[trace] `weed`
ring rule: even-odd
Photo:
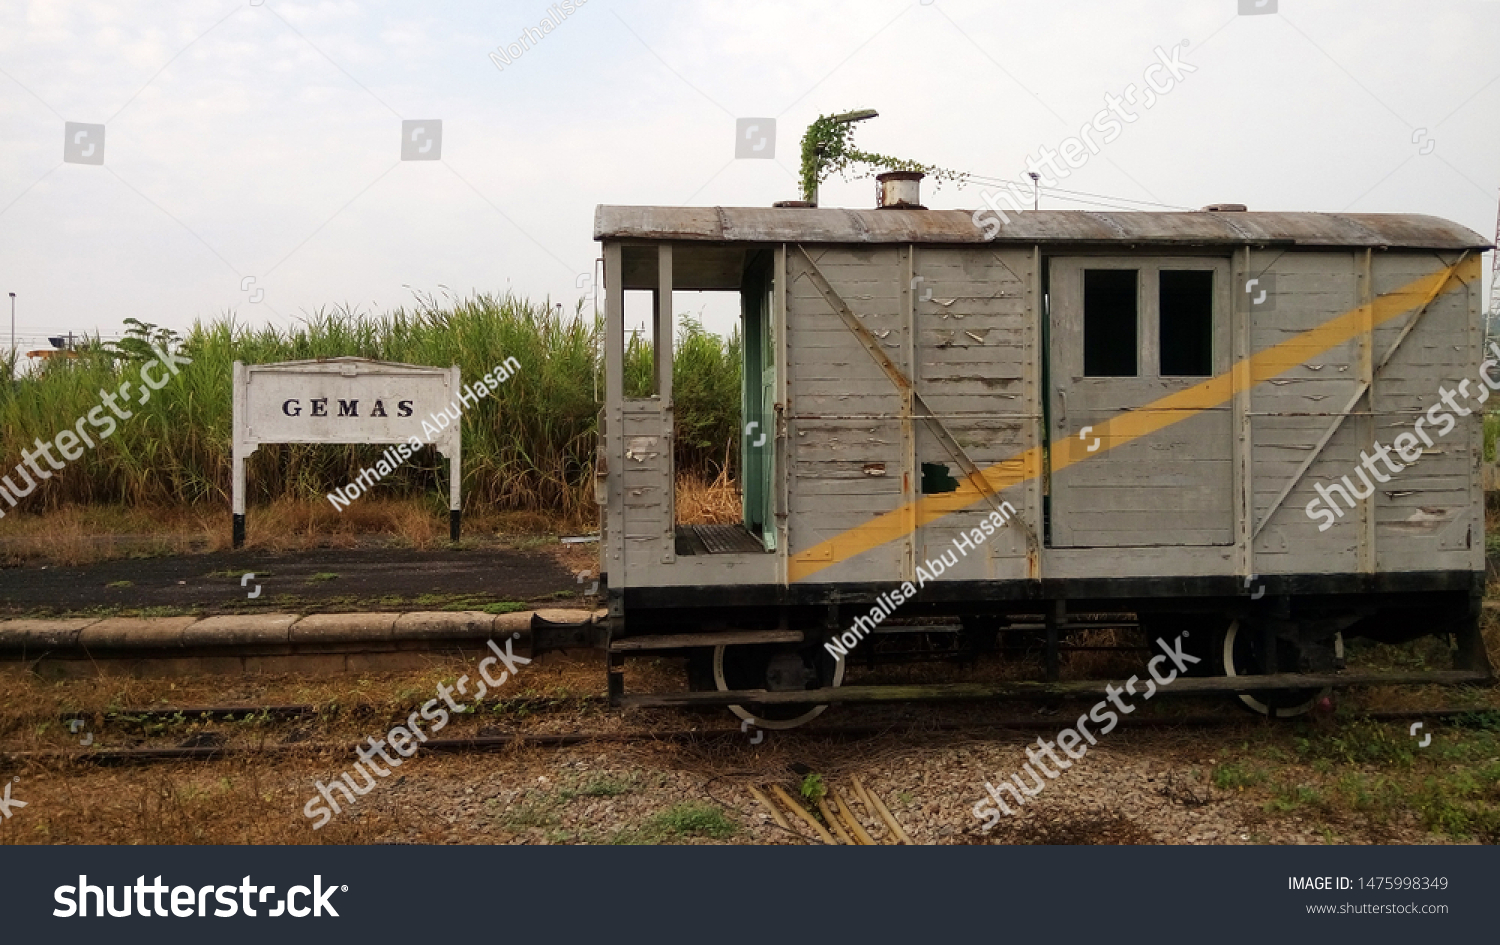
[[[739,827],[726,816],[720,808],[694,801],[680,803],[651,816],[638,828],[626,828],[615,835],[610,841],[615,844],[648,844],[670,842],[675,839],[704,836],[714,839],[726,839],[738,833]]]
[[[1274,796],[1266,805],[1267,810],[1276,813],[1285,813],[1305,807],[1322,806],[1322,797],[1316,789],[1303,785],[1282,784],[1276,787]]]
[[[804,777],[799,789],[802,796],[808,800],[815,802],[827,794],[827,789],[820,774],[813,771]]]
[[[608,776],[602,776],[588,782],[578,789],[577,795],[584,797],[612,797],[632,793],[633,787],[628,782]]]
[[[502,822],[508,827],[515,829],[524,829],[536,827],[549,827],[561,823],[557,811],[559,800],[541,794],[519,805],[513,805],[502,818]]]
[[[147,618],[153,618],[177,616],[200,615],[202,611],[192,608],[186,608],[167,606],[149,606],[123,611],[121,615]]]
[[[339,578],[338,573],[326,572],[319,572],[312,575],[308,578],[307,583],[317,583],[330,581]]]
[[[1488,709],[1470,712],[1456,716],[1450,720],[1450,724],[1457,728],[1500,733],[1500,710]]]
[[[523,611],[529,609],[528,605],[522,602],[508,601],[504,601],[488,604],[481,608],[482,612],[493,614],[503,614]]]
[[[1266,773],[1261,769],[1248,767],[1240,762],[1229,762],[1214,767],[1212,774],[1212,782],[1215,787],[1225,790],[1240,790],[1263,783],[1266,779]]]
[[[1354,765],[1366,764],[1409,767],[1412,763],[1415,743],[1404,730],[1372,721],[1359,720],[1351,723],[1334,732],[1296,738],[1294,742],[1298,754],[1306,761],[1327,759]]]

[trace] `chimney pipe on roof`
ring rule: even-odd
[[[926,209],[920,202],[920,183],[926,174],[913,171],[893,171],[878,175],[876,179],[879,185],[877,206],[881,208]]]

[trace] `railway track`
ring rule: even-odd
[[[273,744],[187,744],[171,746],[13,751],[0,750],[0,758],[15,763],[128,765],[225,760],[234,757],[308,755],[331,753],[353,754],[366,746],[364,742],[318,742],[298,741]],[[731,742],[746,743],[747,734],[743,729],[697,727],[689,729],[643,729],[619,732],[522,733],[429,739],[417,747],[420,753],[442,754],[495,752],[515,748],[560,749],[582,744],[609,744]],[[779,741],[854,740],[900,734],[965,736],[978,740],[992,740],[1023,732],[1056,730],[1060,716],[1035,716],[975,723],[945,723],[922,725],[873,724],[811,727],[776,734]],[[267,718],[277,715],[288,720],[317,716],[313,706],[264,706],[260,707],[162,708],[114,713],[123,720],[149,714],[170,719],[215,716],[222,719]],[[1170,717],[1121,719],[1119,729],[1144,731],[1153,730],[1263,727],[1268,721],[1240,712]],[[1476,716],[1487,710],[1451,707],[1423,710],[1381,710],[1343,717],[1340,721],[1414,722],[1441,723]],[[583,697],[588,701],[603,701],[594,697]]]

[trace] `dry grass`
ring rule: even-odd
[[[228,551],[232,544],[231,521],[227,507],[72,505],[36,514],[12,514],[0,519],[0,567],[35,563],[76,566],[125,557],[179,555]],[[322,500],[282,499],[248,509],[246,548],[276,554],[330,547],[351,548],[382,542],[424,550],[447,545],[449,534],[447,509],[437,499],[363,497],[341,512]],[[597,518],[559,512],[466,510],[463,521],[464,536],[531,537],[585,534],[598,531]],[[737,486],[726,473],[711,481],[691,474],[680,475],[677,485],[678,521],[684,524],[720,524],[740,521],[742,504]],[[588,554],[598,557],[592,545]]]
[[[741,493],[726,471],[722,471],[711,483],[696,475],[686,474],[679,476],[676,485],[676,518],[678,524],[690,525],[733,524],[742,521],[742,508]]]
[[[212,514],[206,511],[181,508],[154,508],[94,505],[70,506],[40,514],[10,514],[0,521],[0,565],[12,566],[35,561],[74,566],[107,559],[135,555],[183,554],[218,550],[231,544],[228,512]]]
[[[223,552],[232,547],[231,519],[226,508],[69,506],[42,514],[6,517],[0,521],[0,566],[35,564],[79,566],[117,558]],[[247,515],[247,549],[283,553],[330,547],[349,548],[381,543],[424,549],[445,546],[449,539],[448,511],[430,499],[364,498],[338,513],[327,502],[284,499],[250,509]],[[527,511],[466,511],[463,521],[464,538],[555,536],[597,531],[596,522],[569,515]]]
[[[301,843],[358,844],[405,836],[417,842],[443,842],[449,824],[429,817],[423,804],[402,802],[402,783],[470,782],[503,771],[544,771],[556,777],[550,752],[521,747],[495,755],[434,755],[415,758],[375,794],[315,833],[302,813],[317,778],[327,780],[350,767],[353,756],[318,746],[351,744],[388,730],[434,694],[436,684],[473,671],[473,660],[436,657],[426,670],[339,676],[198,677],[176,680],[109,677],[51,682],[30,676],[0,675],[0,778],[17,777],[13,796],[28,803],[23,816],[0,821],[0,844],[148,843],[152,844]],[[454,715],[440,737],[510,732],[613,732],[627,725],[623,715],[602,709],[604,678],[597,660],[552,654],[533,663],[500,695],[505,698],[598,700],[540,713],[516,708]],[[225,734],[231,746],[278,748],[209,762],[170,763],[145,767],[99,767],[45,758],[9,761],[4,752],[69,750],[79,742],[64,720],[81,717],[103,747],[177,744],[205,730]],[[104,726],[104,714],[140,707],[312,704],[317,715],[303,719],[205,723],[187,720]],[[682,686],[680,667],[670,661],[649,660],[631,668],[633,686]],[[630,724],[682,727],[683,717],[662,713],[634,713]],[[514,779],[520,784],[534,783],[535,774]],[[305,751],[284,747],[305,741]]]

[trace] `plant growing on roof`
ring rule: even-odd
[[[800,183],[803,200],[816,203],[818,186],[836,171],[846,181],[854,165],[865,165],[867,169],[855,176],[868,176],[878,170],[922,172],[940,183],[946,180],[962,184],[967,178],[967,174],[892,156],[857,149],[854,144],[854,122],[876,116],[872,110],[820,116],[808,126],[801,143],[801,168]]]

